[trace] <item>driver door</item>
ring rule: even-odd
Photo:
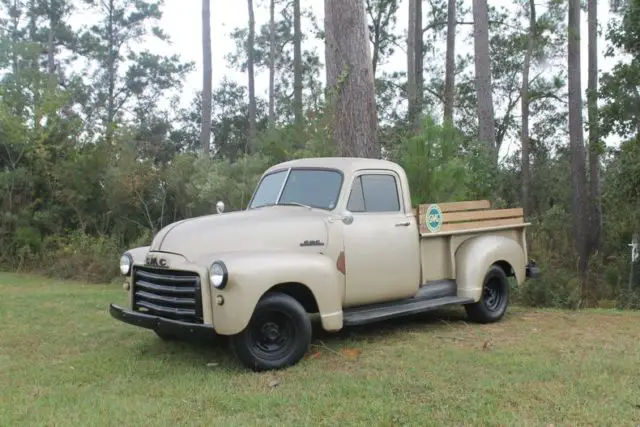
[[[406,298],[413,296],[419,288],[420,276],[419,238],[416,220],[410,207],[405,207],[400,179],[394,172],[387,170],[369,170],[360,172],[354,176],[347,206],[347,213],[353,216],[353,221],[343,227],[345,253],[346,283],[345,306],[353,306]]]

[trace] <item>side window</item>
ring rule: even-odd
[[[361,177],[359,175],[354,181],[352,187],[349,199],[347,205],[347,209],[352,212],[365,212],[365,202],[364,197]]]
[[[347,205],[347,209],[352,212],[396,212],[400,210],[400,204],[396,181],[392,175],[384,174],[370,174],[368,175],[362,175],[354,180],[349,200]]]

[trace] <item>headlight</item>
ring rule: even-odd
[[[130,274],[133,261],[131,255],[127,253],[126,253],[121,256],[120,261],[120,270],[121,274],[126,276]]]
[[[219,289],[223,289],[226,285],[228,278],[228,271],[225,265],[222,261],[216,261],[211,264],[209,274],[209,278],[211,283],[215,288]]]

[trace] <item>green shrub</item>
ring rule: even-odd
[[[123,250],[114,238],[107,236],[92,236],[74,231],[71,235],[63,237],[53,237],[46,239],[43,251],[39,257],[39,266],[35,266],[31,269],[47,275],[64,279],[73,279],[93,283],[106,283],[111,281],[119,274],[118,267],[118,260]]]

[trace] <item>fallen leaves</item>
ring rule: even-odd
[[[358,348],[344,348],[339,351],[333,349],[329,347],[321,341],[319,341],[319,344],[312,344],[313,347],[316,347],[320,349],[307,354],[307,359],[312,359],[310,360],[319,359],[322,355],[322,350],[326,350],[328,352],[333,354],[350,360],[354,360],[358,358],[361,354],[362,350]]]
[[[346,357],[350,359],[356,359],[358,358],[362,351],[360,349],[354,348],[346,348],[342,350],[342,354]]]
[[[320,358],[321,354],[321,352],[320,351],[316,351],[311,353],[306,357],[309,359],[316,359]]]

